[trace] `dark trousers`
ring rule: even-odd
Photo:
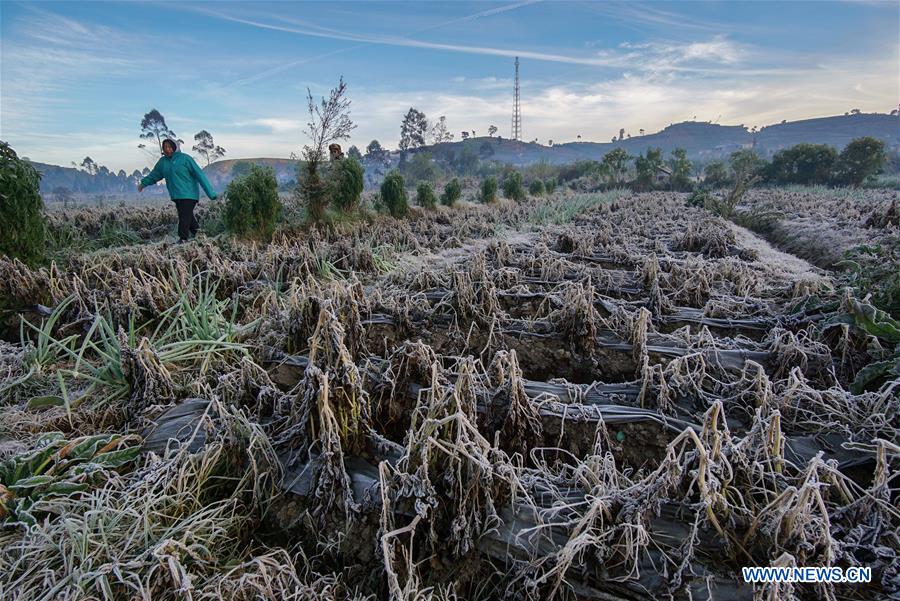
[[[176,205],[178,216],[178,235],[180,240],[184,241],[188,240],[189,236],[193,237],[199,229],[199,224],[193,213],[195,207],[198,201],[193,199],[174,199]]]

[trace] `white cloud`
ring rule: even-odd
[[[727,39],[722,35],[718,35],[708,42],[694,42],[681,47],[674,47],[675,52],[681,54],[681,61],[687,61],[696,60],[717,62],[724,64],[734,64],[740,60],[742,52],[739,46]]]
[[[273,133],[297,132],[305,127],[306,123],[300,120],[269,117],[271,118],[258,118],[247,121],[240,121],[233,124],[238,127],[257,126],[268,128]]]

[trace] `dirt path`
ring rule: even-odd
[[[777,249],[768,241],[751,231],[730,221],[725,221],[734,233],[737,245],[741,247],[755,251],[758,256],[757,261],[764,264],[768,269],[783,276],[787,276],[796,281],[805,280],[825,283],[831,279],[824,270],[813,265],[804,259],[789,253]]]

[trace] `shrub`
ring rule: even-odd
[[[751,149],[743,149],[730,154],[729,161],[732,172],[735,180],[750,180],[755,177],[762,176],[768,167],[768,163]]]
[[[437,180],[440,174],[440,170],[438,166],[432,159],[431,153],[427,152],[420,152],[415,154],[412,158],[403,164],[402,169],[402,173],[412,182],[417,182],[422,181],[433,182]]]
[[[556,188],[557,183],[554,178],[548,178],[544,183],[545,190],[548,195],[553,194]]]
[[[840,153],[835,170],[834,182],[841,185],[860,186],[866,179],[879,173],[886,159],[885,146],[883,141],[868,136],[852,140]]]
[[[482,181],[481,190],[481,202],[486,204],[495,202],[497,198],[497,191],[498,187],[496,178],[492,177],[489,177]]]
[[[544,183],[540,180],[533,180],[529,186],[529,194],[536,196],[542,196],[545,192],[545,188]]]
[[[6,142],[0,142],[0,253],[32,265],[41,260],[44,253],[46,229],[46,219],[43,212],[44,204],[39,192],[40,175],[30,163],[19,158],[13,149]]]
[[[352,212],[358,208],[361,194],[364,188],[364,173],[361,165],[355,158],[345,158],[333,162],[331,173],[331,182],[332,204],[338,210],[345,213]]]
[[[437,202],[436,196],[430,184],[423,182],[417,186],[417,204],[421,207],[427,209],[434,209]]]
[[[671,170],[670,184],[673,190],[678,191],[690,191],[692,187],[690,175],[693,166],[691,162],[687,157],[685,149],[681,148],[677,148],[672,151],[672,156],[669,163]]]
[[[308,219],[314,223],[320,223],[324,221],[327,210],[328,198],[327,187],[319,173],[319,164],[315,161],[303,161],[298,166],[298,174],[299,180],[298,193],[306,209]]]
[[[525,191],[523,186],[522,177],[520,173],[516,171],[510,171],[504,179],[503,184],[504,197],[517,201],[521,201],[525,199]]]
[[[705,190],[695,190],[686,201],[687,206],[703,208],[710,202],[711,196],[709,192]]]
[[[234,180],[226,187],[224,222],[226,231],[238,237],[261,240],[269,240],[274,231],[276,222],[282,210],[282,205],[278,197],[276,177],[272,168],[252,165],[249,173]]]
[[[461,196],[461,185],[458,178],[454,178],[446,184],[441,198],[441,202],[443,205],[452,207]]]
[[[636,178],[634,184],[636,191],[647,191],[654,190],[656,177],[663,165],[662,152],[661,148],[648,148],[646,155],[642,154],[635,158],[635,162]]]
[[[792,183],[807,185],[825,184],[829,182],[838,155],[836,150],[830,145],[801,143],[787,149],[779,151],[773,156],[770,174],[772,181],[781,184],[788,184]]]
[[[380,194],[381,200],[388,210],[391,215],[398,218],[406,215],[408,211],[408,203],[403,176],[395,170],[388,173],[381,185],[380,190]]]
[[[704,169],[704,178],[703,182],[705,186],[711,189],[717,189],[727,187],[729,183],[728,171],[724,162],[720,161],[715,161],[706,165]]]

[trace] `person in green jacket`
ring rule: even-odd
[[[162,144],[163,155],[149,174],[141,179],[137,187],[138,192],[164,178],[171,199],[177,206],[179,243],[187,241],[189,236],[195,236],[200,226],[193,212],[199,200],[198,182],[210,200],[215,200],[217,196],[204,173],[192,157],[179,151],[176,142],[167,138]]]

